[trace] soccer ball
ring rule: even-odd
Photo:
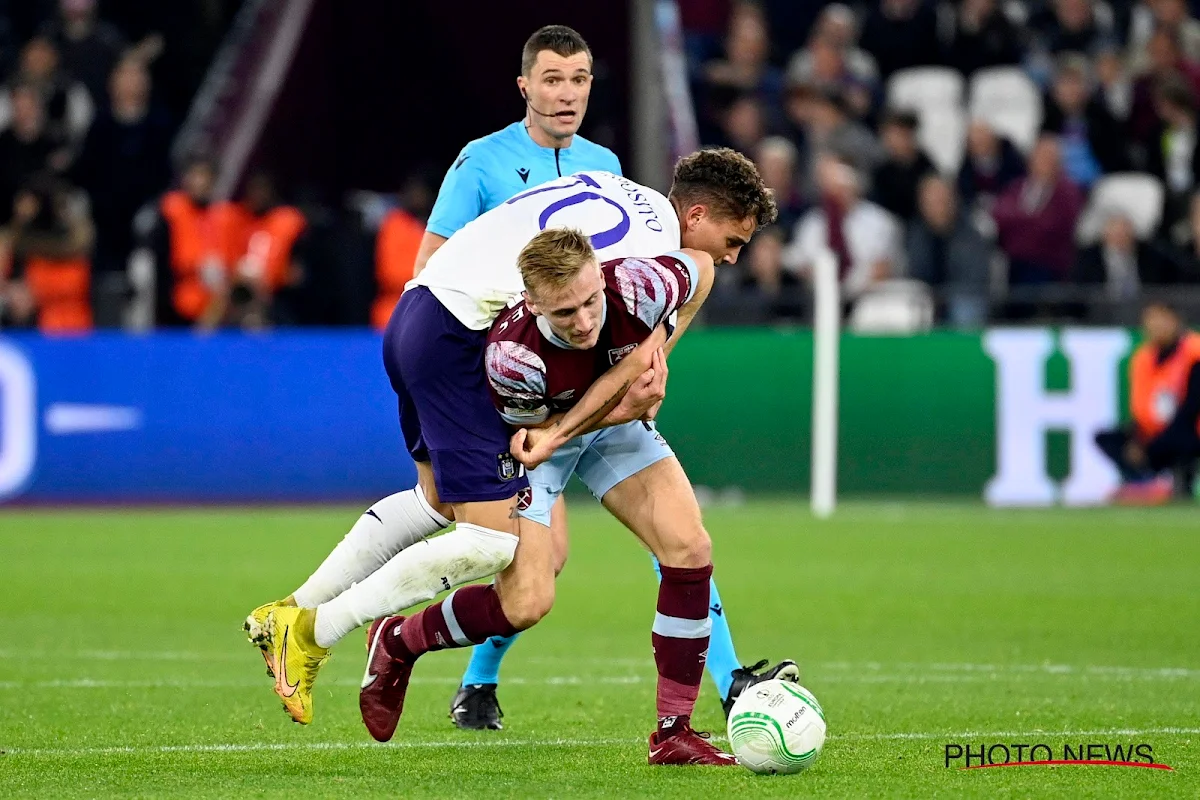
[[[743,766],[758,774],[793,774],[808,768],[815,762],[821,751],[826,737],[826,724],[822,708],[814,696],[806,689],[796,684],[779,680],[768,680],[751,686],[741,694],[732,707],[728,720],[728,735],[732,750]]]

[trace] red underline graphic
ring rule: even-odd
[[[1047,761],[1015,762],[975,765],[963,767],[960,769],[972,769],[1002,767],[1047,766],[1075,765],[1094,766],[1109,766],[1146,768],[1173,771],[1173,767],[1160,763],[1150,763],[1118,761],[1084,760],[1051,760]]]

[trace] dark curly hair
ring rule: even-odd
[[[701,150],[681,158],[676,164],[669,197],[678,206],[684,208],[697,204],[708,206],[718,217],[740,220],[751,216],[760,229],[775,222],[778,211],[772,190],[766,187],[754,163],[742,154],[728,148],[713,148]]]

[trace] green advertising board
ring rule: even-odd
[[[1117,477],[1090,440],[1096,429],[1116,424],[1124,408],[1125,367],[1134,337],[1120,329],[1054,330],[1029,328],[993,330],[980,334],[946,332],[907,337],[843,336],[840,343],[838,486],[843,493],[988,495],[1000,503],[1093,502],[1109,491]],[[808,492],[810,475],[813,375],[813,334],[808,330],[710,329],[688,333],[672,356],[667,398],[658,424],[696,484],[766,492]]]

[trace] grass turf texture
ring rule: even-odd
[[[1194,508],[1021,512],[958,505],[851,505],[829,523],[816,524],[799,503],[764,503],[707,512],[721,589],[742,659],[794,657],[826,712],[831,735],[815,768],[798,776],[763,778],[740,769],[647,767],[645,738],[653,727],[655,674],[648,641],[656,588],[648,560],[625,531],[588,501],[572,509],[572,553],[553,614],[513,649],[501,678],[507,729],[499,733],[460,733],[447,720],[447,705],[466,657],[462,651],[432,654],[421,661],[393,747],[373,745],[359,721],[355,693],[364,655],[360,633],[341,643],[317,684],[315,724],[304,729],[289,722],[272,694],[259,658],[241,639],[240,621],[253,606],[297,586],[353,521],[357,510],[327,508],[199,511],[9,511],[0,516],[0,795],[49,797],[122,795],[227,796],[582,797],[1008,796],[1107,797],[1196,796],[1200,791],[1200,525]],[[1103,767],[1039,767],[963,771],[942,766],[947,743],[1152,744],[1155,758],[1176,771]],[[695,723],[724,735],[718,700],[706,677]]]

